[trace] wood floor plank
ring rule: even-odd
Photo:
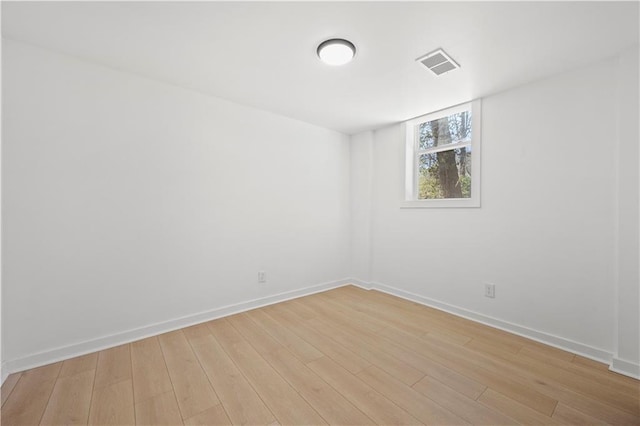
[[[460,392],[474,399],[482,393],[486,388],[486,386],[445,367],[440,364],[413,351],[407,350],[393,342],[387,339],[382,338],[378,335],[373,334],[366,330],[353,326],[353,331],[358,335],[353,338],[362,339],[371,347],[373,347],[377,350],[385,352],[389,355],[423,373],[428,374]],[[409,376],[413,380],[418,376]],[[384,368],[388,369],[389,365],[387,363]],[[412,381],[407,384],[412,384],[416,381]]]
[[[586,425],[609,425],[606,422],[588,415],[578,410],[572,408],[563,403],[559,403],[552,417],[552,418],[560,423],[560,424],[581,426]]]
[[[441,341],[430,342],[425,339],[416,340],[405,334],[399,329],[383,330],[380,334],[425,356],[469,378],[499,391],[528,406],[537,410],[546,415],[551,415],[557,403],[556,400],[519,382],[509,375],[502,371],[499,364],[494,366],[490,361],[467,349],[454,345],[448,346]]]
[[[192,417],[219,404],[220,402],[207,377],[184,334],[181,330],[159,335],[159,340],[164,356],[167,368],[183,419]]]
[[[62,362],[57,363],[37,368],[23,372],[18,382],[9,396],[1,411],[1,423],[7,425],[26,425],[30,426],[39,424],[55,385],[56,379],[62,366]]]
[[[588,367],[592,369],[603,370],[601,371],[609,372],[609,366],[604,363],[592,360],[583,356],[575,355],[571,361],[571,362]]]
[[[435,379],[456,391],[472,399],[476,399],[486,390],[487,386],[481,383],[444,366],[436,362],[432,362],[424,365],[424,368],[426,375]]]
[[[451,347],[438,355],[441,362],[452,362],[449,366],[456,370],[467,369],[464,374],[473,378],[474,374],[478,375],[477,379],[498,391],[518,401],[547,415],[551,415],[549,398],[556,406],[555,401],[561,401],[603,420],[615,423],[632,423],[638,421],[638,416],[621,410],[616,407],[600,401],[566,385],[560,384],[550,375],[542,376],[531,371],[533,366],[528,363],[515,366],[501,358],[493,359],[476,354],[475,359],[473,354],[464,353],[464,349]],[[444,349],[434,343],[427,347],[419,346],[434,354]],[[468,369],[468,363],[477,364],[479,368],[475,369]],[[548,397],[541,400],[540,395]],[[394,337],[397,333],[389,336]]]
[[[335,327],[336,326],[326,320],[314,319],[306,322],[317,331],[324,334],[343,346],[369,362],[383,369],[406,384],[411,385],[418,381],[424,376],[423,372],[411,366],[400,361],[384,352],[380,351],[376,348],[363,342],[361,338],[355,332]]]
[[[406,346],[410,349],[475,381],[484,385],[492,384],[516,397],[519,401],[548,415],[552,413],[557,401],[547,397],[520,384],[480,368],[473,352],[467,349],[454,345],[443,343],[437,340],[428,343],[428,337],[420,340],[405,331],[395,327],[391,327],[378,333],[380,335],[396,341],[401,346]],[[457,352],[465,351],[468,363]],[[446,352],[437,347],[443,345],[447,347]],[[452,356],[456,361],[452,361]]]
[[[190,418],[184,420],[185,425],[203,426],[224,425],[232,425],[231,421],[227,415],[221,403],[197,415]]]
[[[401,362],[410,366],[424,374],[428,374],[453,388],[474,399],[478,396],[485,390],[486,386],[445,367],[431,359],[425,357],[419,354],[380,336],[358,328],[355,332],[360,339],[371,347],[384,352]],[[415,381],[406,384],[412,385]]]
[[[90,370],[95,370],[96,368],[98,357],[98,353],[92,353],[86,355],[69,359],[64,361],[60,372],[59,377],[66,377],[74,375],[78,373]]]
[[[421,422],[406,411],[396,405],[358,378],[350,373],[328,358],[324,357],[306,364],[315,372],[320,376],[364,413],[369,417],[379,424],[400,425],[421,424]]]
[[[248,311],[247,314],[255,319],[258,324],[278,342],[289,350],[304,363],[317,359],[323,356],[321,352],[289,329],[285,327],[272,317],[260,310]]]
[[[351,325],[374,333],[386,327],[385,322],[378,320],[370,320],[362,311],[360,306],[349,301],[322,293],[313,298],[306,300],[307,307],[322,314],[313,319],[323,319],[330,318],[336,321],[340,321],[344,322],[344,318],[348,316],[349,320],[345,325]],[[365,304],[364,308],[369,308]]]
[[[30,383],[35,383],[43,381],[53,380],[57,379],[60,373],[63,362],[58,362],[29,370],[22,372],[22,377],[20,378],[28,379]]]
[[[316,295],[311,295],[283,302],[277,305],[290,309],[295,306],[297,309],[297,314],[304,320],[312,319],[318,317],[319,313],[308,307],[303,303],[306,301],[311,299]],[[266,307],[267,309],[270,307]]]
[[[2,401],[1,403],[3,406],[6,401],[21,377],[22,373],[15,373],[9,375],[5,380],[0,390],[1,397]]]
[[[463,345],[467,343],[473,339],[471,337],[454,332],[440,329],[435,329],[426,333],[425,334],[432,338],[442,340],[454,344]]]
[[[478,352],[489,355],[493,355],[501,357],[506,357],[517,354],[523,346],[517,346],[514,348],[496,343],[489,342],[485,340],[475,339],[475,338],[464,344],[464,347],[472,350]]]
[[[89,424],[94,425],[135,425],[135,420],[133,390],[133,383],[131,379],[118,381],[109,385],[94,388],[89,415]]]
[[[174,391],[166,367],[163,354],[157,337],[153,337],[131,343],[130,350],[131,350],[132,374],[134,389],[134,399],[137,404],[155,396]]]
[[[401,328],[404,333],[419,336],[426,336],[432,340],[440,340],[450,343],[461,345],[471,340],[471,335],[477,341],[494,343],[502,349],[515,353],[522,347],[522,341],[513,341],[511,334],[507,337],[504,332],[496,330],[497,336],[492,335],[493,340],[489,339],[479,331],[466,329],[458,331],[460,325],[456,324],[456,320],[464,320],[460,318],[445,321],[441,318],[424,315],[430,308],[387,295],[383,295],[385,301],[378,303],[372,303],[368,300],[361,299],[361,303],[349,302],[336,298],[330,299],[336,304],[341,304],[354,309],[361,319],[363,314],[368,317],[365,322],[373,321],[384,329],[390,327]],[[370,295],[376,298],[381,294],[371,290]],[[420,315],[413,311],[417,309]]]
[[[244,376],[207,328],[207,334],[191,334],[189,340],[193,349],[215,390],[233,424],[269,424],[276,420],[274,416],[251,386]]]
[[[414,334],[410,328],[416,324],[429,329],[428,335],[437,339],[438,334],[445,335],[453,334],[459,339],[446,339],[451,343],[461,344],[463,337],[486,343],[494,343],[506,351],[516,352],[526,343],[537,343],[507,332],[493,328],[422,305],[372,290],[371,297],[378,300],[380,304],[369,304],[369,312],[375,314],[378,310],[380,318],[388,320],[390,314],[393,321],[392,326],[401,328],[406,332]]]
[[[609,371],[607,365],[581,357],[584,361],[580,361],[568,360],[555,356],[551,356],[541,351],[533,351],[525,347],[518,353],[518,357],[526,361],[533,360],[556,367],[562,368],[567,371],[592,380],[602,384],[603,386],[633,394],[638,395],[636,399],[640,399],[639,392],[640,388],[637,380]]]
[[[111,385],[121,381],[132,379],[130,345],[127,344],[98,352],[98,357],[95,382],[95,387],[98,388]]]
[[[371,419],[359,410],[306,366],[286,348],[269,335],[261,332],[259,322],[261,317],[255,317],[249,314],[236,315],[228,320],[231,325],[242,334],[263,357],[329,424],[344,424],[348,425],[355,424],[360,425],[373,423]]]
[[[549,411],[552,407],[544,400],[539,399],[539,395],[547,396],[552,401],[561,401],[588,414],[611,423],[632,424],[638,421],[638,417],[588,396],[579,393],[575,390],[554,381],[552,377],[542,377],[531,372],[527,363],[519,367],[514,367],[500,359],[490,359],[479,355],[476,360],[470,360],[467,353],[467,358],[461,357],[450,349],[440,354],[440,361],[444,363],[450,361],[453,369],[467,369],[464,373],[470,377],[479,374],[476,379],[505,394],[532,408],[536,408],[540,403],[538,411],[550,416],[553,411]],[[483,366],[487,368],[469,369],[465,363],[479,362],[479,366]],[[431,345],[429,351],[436,353],[442,349],[437,346]]]
[[[419,316],[404,306],[397,305],[398,303],[406,305],[411,303],[406,301],[399,301],[395,299],[390,299],[391,303],[386,300],[385,301],[375,300],[380,293],[373,291],[366,293],[366,296],[354,295],[349,293],[341,294],[342,297],[333,297],[331,300],[334,305],[341,305],[347,309],[347,313],[355,314],[366,324],[371,322],[376,324],[381,329],[387,328],[390,325],[403,327],[404,332],[418,336],[438,329],[433,327],[434,321],[424,321],[424,318]],[[414,306],[409,305],[411,309]]]
[[[391,341],[362,329],[356,329],[354,338],[360,339],[359,344],[365,343],[371,348],[384,352],[402,363],[412,367],[416,370],[426,374],[430,374],[435,378],[444,380],[454,388],[473,398],[477,397],[486,387],[478,382],[463,376],[441,365],[436,362]],[[412,378],[412,382],[404,382],[411,386],[416,380],[417,376]],[[383,369],[388,369],[388,366],[384,366]]]
[[[640,415],[640,386],[629,386],[625,383],[618,382],[616,377],[611,377],[607,380],[603,380],[609,373],[602,375],[599,371],[592,374],[587,374],[569,362],[567,366],[559,366],[547,361],[542,361],[520,354],[516,360],[508,359],[521,367],[527,366],[530,372],[547,380],[552,380],[560,385],[574,390],[587,396],[600,400],[620,409],[624,410],[635,415]]]
[[[513,372],[518,369],[528,375],[533,374],[537,377],[545,378],[545,380],[574,390],[587,396],[592,397],[635,415],[640,415],[640,393],[629,390],[621,390],[620,385],[604,382],[598,378],[588,376],[572,370],[559,367],[548,360],[541,360],[523,355],[520,351],[517,355],[502,351],[492,353],[500,358],[502,369],[511,368]]]
[[[208,327],[206,323],[203,323],[188,327],[181,329],[189,341],[193,341],[191,340],[196,340],[200,338],[209,336],[211,334]]]
[[[514,419],[488,407],[457,392],[436,380],[429,377],[426,377],[413,386],[413,388],[427,397],[469,422],[476,424],[507,425],[512,425],[517,423]]]
[[[383,330],[377,334],[393,340],[398,344],[406,347],[454,371],[484,385],[492,386],[522,403],[541,412],[546,415],[550,415],[557,404],[556,400],[532,388],[527,384],[521,383],[502,373],[500,364],[496,364],[486,356],[482,357],[476,352],[469,349],[437,340],[430,340],[426,337],[420,340],[416,340],[417,337],[395,326],[391,326],[387,329]],[[376,306],[376,310],[380,316],[383,316],[384,306]],[[405,320],[389,321],[396,324]]]
[[[296,312],[290,308],[290,305],[273,305],[266,312],[282,321],[287,322],[293,331],[308,342],[313,343],[324,355],[329,357],[335,361],[344,368],[352,373],[356,373],[371,365],[368,361],[349,350],[323,334],[316,331],[312,328],[303,323],[304,317],[296,317]]]
[[[372,343],[377,342],[377,346],[416,368],[443,382],[449,386],[457,390],[474,399],[483,392],[486,386],[445,367],[435,361],[426,358],[414,352],[414,355],[407,354],[398,344],[382,338],[378,335],[371,338]],[[459,344],[467,342],[471,339],[460,335],[453,339],[443,339],[439,336],[436,338],[446,341],[451,341]],[[411,339],[410,333],[405,333],[402,339]],[[362,330],[357,330],[360,335],[367,334]],[[429,336],[434,336],[430,331]],[[386,341],[388,344],[381,344]]]
[[[544,392],[557,399],[561,403],[592,417],[611,424],[631,425],[640,424],[640,417],[634,415],[618,409],[595,399],[587,397],[583,395],[566,388],[546,383],[539,386],[545,386]]]
[[[337,299],[333,297],[328,297],[321,293],[315,298],[306,300],[309,307],[324,314],[322,316],[314,319],[323,319],[330,318],[336,321],[340,321],[346,326],[355,326],[366,331],[374,333],[386,327],[386,324],[380,320],[372,320],[360,310],[363,309],[369,309],[366,305],[362,307],[349,303],[349,301]]]
[[[356,375],[367,384],[425,424],[452,425],[469,424],[468,422],[410,387],[392,377],[382,370],[375,366],[371,366]]]
[[[407,364],[424,375],[424,364],[430,361],[412,351],[408,351],[388,340],[382,338],[377,334],[365,328],[361,328],[356,324],[349,324],[349,318],[340,314],[334,313],[335,317],[342,320],[334,321],[335,318],[326,318],[310,321],[310,323],[318,323],[323,320],[331,324],[330,326],[349,334],[359,345],[368,347],[373,352],[381,351],[403,364]],[[413,380],[419,375],[415,374],[415,376],[409,375],[413,381],[409,385],[414,383],[418,380]]]
[[[171,426],[182,425],[183,423],[176,399],[175,395],[172,390],[152,397],[135,404],[136,425],[155,426]]]
[[[540,357],[545,360],[550,359],[556,359],[561,361],[572,362],[575,357],[575,355],[569,352],[533,341],[527,341],[523,346],[520,352],[524,352],[528,354],[533,357]]]
[[[224,318],[208,323],[211,332],[227,353],[232,357],[239,368],[247,378],[276,418],[282,424],[327,424],[324,420],[253,348]]]
[[[86,424],[88,420],[93,385],[95,374],[95,370],[86,370],[71,376],[59,377],[56,382],[52,393],[40,423],[42,425],[79,425]]]
[[[436,329],[443,330],[448,333],[452,331],[469,337],[480,338],[487,338],[498,343],[516,346],[531,342],[530,340],[459,317],[413,302],[374,290],[366,291],[366,297],[361,289],[360,301],[361,300],[360,308],[387,321],[392,325],[401,327],[410,334],[416,334],[411,328],[420,327],[425,331]]]
[[[489,388],[476,400],[479,402],[514,419],[520,423],[526,425],[536,425],[559,424],[559,422],[515,401],[500,393]]]

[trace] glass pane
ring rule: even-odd
[[[459,113],[431,121],[418,124],[419,149],[421,150],[453,143],[471,141],[472,117],[471,111],[463,111]]]
[[[471,198],[471,149],[469,145],[468,147],[428,154],[419,155],[418,162],[418,199]]]

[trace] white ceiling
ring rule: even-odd
[[[2,2],[2,35],[6,37],[35,44],[132,72],[347,133],[375,128],[509,88],[615,54],[639,42],[639,2],[515,2],[511,3],[411,2],[297,3],[189,2]],[[330,37],[348,38],[358,47],[357,59],[343,67],[330,67],[320,63],[315,54],[316,45]],[[414,59],[439,47],[444,48],[462,67],[438,78],[417,64]]]

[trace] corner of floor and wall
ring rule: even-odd
[[[614,371],[640,378],[638,267],[639,256],[638,47],[606,60],[483,98],[482,207],[469,209],[401,209],[404,143],[400,124],[351,136],[16,41],[2,38],[3,115],[2,120],[2,380],[10,373],[109,347],[233,313],[351,283],[395,294],[608,363]],[[496,284],[496,299],[483,298],[484,282]]]

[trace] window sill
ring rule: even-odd
[[[401,202],[400,207],[402,209],[413,209],[436,208],[480,208],[480,201],[476,199],[438,199],[436,200],[406,200]]]

